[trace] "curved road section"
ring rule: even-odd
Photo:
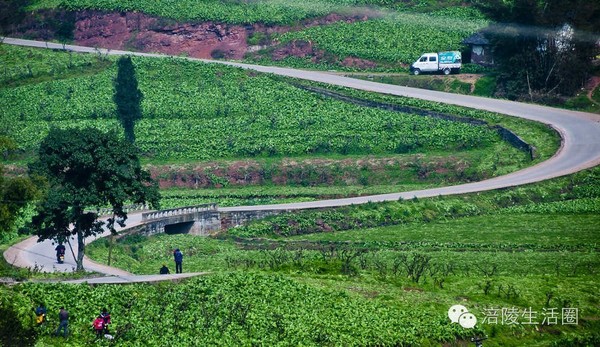
[[[320,72],[228,62],[224,62],[190,58],[183,59],[222,64],[295,78],[319,82],[362,90],[399,96],[403,96],[479,109],[527,119],[547,124],[557,130],[562,138],[561,148],[552,158],[534,166],[503,176],[478,182],[447,187],[397,193],[350,198],[299,203],[221,208],[222,211],[233,211],[271,209],[301,209],[327,207],[405,199],[477,192],[521,185],[566,175],[600,164],[600,115],[572,111],[509,101],[453,94],[384,84],[361,80]],[[9,263],[22,266],[43,265],[46,269],[55,268],[52,243],[38,243],[29,239],[8,250],[5,257]],[[4,38],[3,43],[8,44],[42,48],[63,49],[79,52],[115,55],[130,55],[161,58],[172,57],[164,55],[102,49],[53,43],[8,38]],[[99,268],[87,261],[88,269],[111,274],[112,270]],[[67,264],[68,269],[72,268],[73,264]]]

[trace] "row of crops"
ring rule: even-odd
[[[300,20],[326,15],[333,12],[353,14],[358,13],[373,13],[373,10],[365,7],[372,7],[392,9],[401,9],[404,4],[391,0],[310,0],[299,2],[280,0],[259,0],[255,1],[233,0],[171,0],[153,1],[131,0],[38,0],[29,8],[53,8],[58,7],[70,10],[99,10],[125,12],[143,12],[150,15],[178,20],[197,21],[215,21],[238,24],[255,23],[276,24],[280,25],[291,24]]]
[[[453,150],[485,147],[498,139],[496,133],[484,127],[357,106],[321,97],[272,77],[235,68],[171,59],[134,58],[140,88],[144,95],[142,106],[143,118],[136,127],[137,143],[146,157],[200,160],[212,158],[228,158],[262,156],[295,156],[316,153],[362,154],[375,153],[397,153],[415,149]],[[112,79],[117,75],[114,64],[98,73],[63,79],[48,66],[37,66],[38,72],[32,70],[31,83],[27,83],[27,76],[19,87],[0,89],[2,131],[14,137],[22,150],[33,151],[50,127],[93,126],[106,129],[118,126],[114,112]],[[7,70],[5,79],[15,79],[8,71],[20,71],[17,63]],[[8,54],[1,57],[2,61],[20,48],[3,47]],[[52,81],[35,80],[37,75],[54,77]],[[54,52],[58,56],[70,53]]]

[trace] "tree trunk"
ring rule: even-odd
[[[108,260],[107,265],[110,266],[111,264],[111,259],[112,251],[114,243],[114,234],[111,233],[110,238],[109,248],[108,253]]]
[[[85,247],[83,232],[79,229],[77,232],[78,252],[76,262],[77,266],[76,271],[84,271],[83,262]]]

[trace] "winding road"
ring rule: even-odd
[[[368,91],[420,99],[490,111],[544,123],[556,129],[561,135],[562,145],[556,154],[551,158],[534,166],[506,175],[478,182],[453,186],[388,194],[309,202],[258,206],[247,206],[219,208],[223,211],[232,211],[270,209],[301,209],[327,207],[404,199],[460,194],[491,190],[541,181],[574,173],[600,164],[600,115],[573,111],[517,102],[417,89],[354,79],[329,73],[219,61],[180,57],[182,59],[234,66],[257,71]],[[54,257],[52,244],[36,243],[35,238],[24,241],[10,248],[4,255],[8,262],[20,266],[42,265],[46,269],[55,269]],[[101,49],[87,47],[9,38],[4,38],[3,43],[8,44],[42,48],[63,49],[79,52],[114,55],[130,55],[161,58],[172,58],[166,55]],[[86,262],[86,267],[91,270],[111,275],[115,275],[120,270]],[[139,222],[132,214],[127,228]],[[66,264],[70,270],[74,265]],[[122,273],[118,276],[130,276]]]

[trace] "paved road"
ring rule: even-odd
[[[425,197],[466,193],[490,190],[536,182],[569,174],[600,164],[600,115],[572,111],[509,101],[453,94],[391,85],[349,78],[324,72],[319,72],[227,62],[214,61],[190,58],[181,58],[192,60],[223,64],[296,78],[321,82],[363,90],[427,100],[463,106],[500,113],[541,122],[550,125],[560,133],[562,138],[562,145],[559,151],[550,159],[537,165],[503,176],[479,182],[447,187],[397,193],[311,202],[272,205],[219,208],[223,211],[232,211],[266,209],[298,209],[339,206],[364,203],[370,201],[374,202],[396,200],[400,198]],[[37,244],[34,240],[27,240],[15,246],[17,250],[4,256],[11,264],[16,253],[18,258],[14,263],[19,266],[32,266],[32,262],[52,267],[53,247],[48,243]],[[59,49],[67,49],[72,51],[118,55],[132,55],[163,58],[168,56],[163,55],[91,48],[87,47],[5,38],[3,43],[26,46]],[[71,255],[64,267],[55,269],[62,271],[69,270],[75,265]],[[113,271],[96,267],[87,260],[88,269],[105,273]]]
[[[15,266],[32,268],[37,267],[44,272],[74,272],[76,265],[73,254],[77,254],[77,243],[75,239],[70,242],[73,247],[73,253],[69,250],[68,244],[64,264],[57,264],[54,249],[55,245],[49,240],[37,243],[37,237],[31,237],[11,247],[4,252],[4,256],[7,261]],[[196,272],[177,274],[159,275],[157,270],[157,275],[134,275],[128,272],[114,267],[110,267],[103,264],[97,263],[86,257],[84,260],[84,266],[86,271],[99,273],[105,276],[73,280],[63,281],[63,283],[80,284],[78,283],[99,284],[116,284],[139,283],[162,281],[168,280],[172,281],[209,274],[206,272]],[[125,227],[126,229],[140,224],[142,219],[142,212],[130,213]],[[105,237],[111,234],[107,232],[96,237],[86,239],[86,245],[100,237]],[[117,227],[117,231],[124,228]]]
[[[48,272],[72,272],[76,267],[75,257],[77,254],[78,248],[76,239],[71,240],[70,243],[73,248],[73,253],[68,244],[63,265],[57,263],[54,249],[56,245],[50,240],[46,240],[42,242],[37,242],[37,237],[31,237],[11,247],[4,252],[4,257],[8,263],[18,267],[41,268],[41,271]],[[91,271],[111,276],[131,276],[132,274],[126,271],[94,262],[88,258],[84,258],[84,266],[87,271]],[[130,213],[125,228],[129,228],[138,225],[141,221],[141,213]],[[99,237],[105,237],[111,233],[107,232],[97,237],[85,239],[87,245]],[[124,228],[117,227],[118,231]]]

